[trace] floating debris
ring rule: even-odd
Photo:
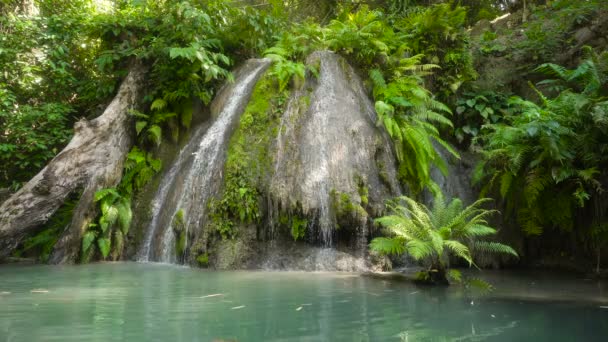
[[[599,308],[604,309],[608,309],[608,306],[599,306]]]
[[[296,308],[296,311],[299,311],[303,309],[303,306],[298,306],[300,307]]]
[[[245,305],[241,305],[241,306],[232,307],[231,310],[235,310],[245,308]]]
[[[302,303],[304,304],[300,304],[303,306],[312,306],[312,303]]]
[[[416,294],[420,292],[421,291],[413,291],[415,292],[411,292],[410,295]]]
[[[43,289],[34,289],[29,292],[33,293],[49,293],[49,290]]]
[[[0,295],[7,295],[11,294],[11,292],[5,291],[0,291]]]
[[[224,296],[224,294],[218,293],[214,294],[212,294],[199,297],[199,298],[203,299],[205,298],[209,298],[221,296]]]

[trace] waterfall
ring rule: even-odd
[[[357,250],[366,253],[368,240],[369,213],[374,214],[382,210],[385,199],[399,193],[394,160],[390,146],[390,140],[376,126],[376,115],[372,104],[359,77],[346,61],[334,53],[324,51],[314,53],[307,59],[307,64],[318,68],[318,77],[308,77],[307,84],[301,89],[293,92],[280,123],[276,146],[274,173],[270,183],[269,193],[272,198],[269,205],[270,221],[279,216],[278,212],[295,212],[309,218],[309,235],[312,242],[323,247],[334,247],[345,240],[357,241]],[[319,255],[314,260],[326,260],[330,254]]]
[[[236,74],[234,83],[223,87],[212,104],[212,122],[210,126],[202,126],[196,129],[189,142],[180,152],[172,166],[164,175],[152,202],[151,222],[147,228],[144,240],[136,258],[140,261],[154,261],[172,263],[177,262],[176,249],[176,238],[172,224],[178,213],[183,214],[183,238],[188,240],[189,232],[196,232],[204,223],[208,201],[218,190],[221,185],[227,145],[233,130],[250,97],[256,82],[269,65],[269,61],[264,59],[248,60]],[[186,246],[188,241],[183,241]]]

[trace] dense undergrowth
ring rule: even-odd
[[[475,172],[484,196],[496,197],[504,206],[504,215],[526,235],[559,236],[563,232],[573,232],[583,254],[599,254],[606,243],[607,219],[602,194],[607,181],[606,134],[608,59],[601,45],[582,49],[572,35],[579,28],[593,23],[594,15],[601,10],[602,1],[528,1],[527,11],[513,14],[519,18],[507,25],[494,24],[485,33],[472,36],[469,27],[480,19],[491,19],[507,11],[521,9],[521,2],[480,0],[452,1],[344,1],[315,3],[310,1],[118,1],[113,4],[83,0],[69,1],[37,0],[34,13],[11,0],[1,6],[0,78],[0,186],[16,190],[40,170],[70,140],[72,124],[79,118],[94,118],[100,114],[133,63],[142,63],[149,68],[143,110],[132,112],[137,141],[127,158],[122,182],[115,188],[100,190],[96,196],[101,214],[84,236],[82,257],[120,258],[129,228],[132,198],[163,168],[156,154],[161,143],[174,142],[191,127],[193,98],[208,104],[220,84],[232,77],[229,70],[246,58],[264,56],[273,60],[273,66],[257,87],[229,147],[223,195],[211,204],[212,221],[220,237],[233,238],[236,225],[261,220],[260,190],[269,162],[266,151],[270,150],[288,95],[318,70],[303,63],[311,52],[326,49],[342,55],[364,76],[379,119],[377,124],[390,135],[399,164],[398,178],[414,199],[426,189],[439,193],[430,173],[433,167],[447,173],[446,163],[436,149],[445,149],[457,159],[456,146],[478,152],[482,160]],[[513,75],[505,85],[503,76],[488,77],[480,66],[488,59],[500,60]],[[48,255],[49,232],[58,232],[66,220],[52,219],[39,236],[41,255]],[[304,217],[287,218],[294,239],[303,238]],[[577,50],[559,61],[554,58],[556,51]]]

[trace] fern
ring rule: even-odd
[[[474,252],[495,253],[507,254],[517,257],[517,253],[509,246],[495,242],[483,241],[477,239],[496,234],[496,230],[488,226],[486,218],[496,212],[480,208],[490,199],[480,199],[466,208],[458,198],[445,202],[442,193],[437,193],[431,209],[407,196],[400,197],[387,204],[391,214],[379,218],[374,221],[385,228],[393,237],[381,237],[373,239],[370,245],[371,250],[386,254],[407,254],[416,260],[425,262],[435,272],[441,272],[446,269],[449,254],[466,261],[470,265],[474,265]]]

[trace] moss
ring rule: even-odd
[[[174,232],[179,233],[183,231],[184,231],[185,225],[184,213],[183,209],[179,209],[174,216],[172,223],[172,227],[174,231]]]
[[[289,94],[287,90],[279,92],[277,82],[270,76],[266,75],[258,83],[254,89],[251,98],[240,119],[238,128],[230,139],[224,173],[224,189],[219,199],[210,203],[211,214],[214,228],[224,238],[233,238],[236,234],[234,230],[238,222],[249,223],[258,222],[261,217],[259,203],[262,195],[259,189],[263,189],[268,176],[271,172],[273,164],[271,149],[279,130],[280,119],[283,114]]]
[[[390,188],[390,181],[388,173],[386,170],[386,166],[384,162],[382,161],[378,161],[377,159],[376,163],[378,168],[378,174],[380,178],[380,181],[386,186]]]
[[[368,215],[367,211],[359,203],[353,202],[350,195],[346,193],[340,193],[332,189],[330,195],[332,199],[332,207],[336,215],[338,222],[338,228],[340,227],[339,222],[349,222],[359,217],[367,217]]]
[[[361,176],[357,175],[356,177],[355,175],[355,180],[358,186],[358,193],[360,197],[360,202],[362,207],[368,206],[369,190],[364,180]]]
[[[304,238],[308,225],[308,220],[304,218],[301,218],[297,216],[295,216],[291,218],[291,234],[295,241],[296,240]]]
[[[179,232],[176,240],[176,254],[179,256],[183,255],[184,252],[186,248],[186,234],[184,231],[180,231],[182,232]]]
[[[200,255],[196,257],[197,264],[201,267],[208,267],[209,263],[209,254],[207,253],[205,253]]]
[[[368,204],[368,188],[365,186],[358,188],[361,201],[361,205],[363,206],[367,206]]]

